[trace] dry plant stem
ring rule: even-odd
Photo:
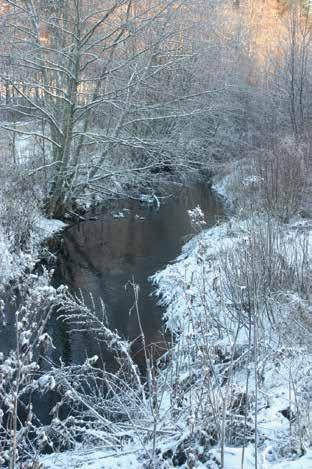
[[[251,312],[249,315],[248,342],[248,353],[247,364],[246,385],[246,402],[248,402],[249,396],[249,386],[250,370],[249,365],[251,361],[251,355],[252,339],[251,334],[252,336],[252,323]],[[245,454],[246,440],[247,422],[248,410],[246,405],[244,420],[243,441],[241,464],[241,469],[244,469],[244,462]]]
[[[151,363],[152,357],[150,359],[148,356],[146,344],[145,339],[145,335],[142,326],[139,309],[139,286],[132,281],[131,285],[133,289],[134,293],[134,303],[133,307],[135,310],[140,330],[142,340],[146,366],[147,380],[148,387],[149,399],[150,408],[153,420],[152,435],[152,450],[151,459],[152,467],[154,467],[154,462],[156,454],[156,450],[157,434],[159,414],[158,403],[159,396],[157,390],[157,381],[153,364]]]

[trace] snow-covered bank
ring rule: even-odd
[[[278,291],[278,295],[289,295],[289,299],[277,300],[272,289],[270,306],[275,317],[275,325],[268,323],[258,333],[258,340],[260,345],[256,367],[252,355],[247,362],[249,333],[246,325],[239,325],[238,305],[233,305],[232,298],[227,297],[225,290],[226,283],[224,267],[224,260],[239,244],[248,242],[251,232],[247,222],[230,222],[202,233],[185,246],[183,254],[171,265],[154,277],[162,303],[167,306],[166,317],[167,328],[177,334],[176,353],[180,360],[179,369],[179,382],[183,387],[183,382],[193,379],[193,384],[184,395],[184,400],[190,400],[192,395],[194,410],[196,406],[196,396],[203,398],[204,373],[213,373],[210,384],[218,391],[220,402],[215,407],[220,410],[225,398],[229,407],[236,393],[244,402],[249,391],[250,408],[248,412],[249,425],[257,427],[259,446],[259,458],[263,460],[264,467],[275,467],[286,467],[290,462],[279,463],[280,459],[298,455],[297,450],[291,455],[287,449],[290,439],[290,425],[296,426],[296,422],[290,423],[287,410],[299,405],[298,401],[294,404],[294,396],[290,397],[289,392],[306,397],[306,376],[312,371],[312,355],[308,353],[302,342],[296,342],[295,324],[288,331],[284,323],[292,319],[297,322],[296,308],[305,301],[293,292]],[[293,262],[294,250],[299,257],[299,251],[295,249],[299,238],[302,244],[306,236],[295,227],[292,227],[282,235],[289,257],[288,262]],[[253,367],[259,375],[261,367],[261,385],[250,379],[248,383],[249,388],[246,392],[246,377],[253,372]],[[309,455],[292,463],[292,467],[312,467]],[[246,459],[244,467],[255,467],[254,450],[252,453],[248,442],[249,455]],[[226,367],[232,367],[231,386],[229,391],[227,378],[221,385]],[[296,383],[296,390],[289,391],[289,374]],[[238,441],[244,426],[243,422],[235,430]],[[236,455],[233,461],[239,459],[242,451],[239,447],[232,452]],[[259,312],[259,323],[266,320],[262,308]],[[287,340],[277,330],[277,323],[288,336]],[[240,463],[230,462],[228,467],[240,467]],[[243,291],[247,286],[242,284],[237,286]],[[239,414],[244,416],[244,410],[240,409]],[[251,427],[250,441],[254,432]],[[283,315],[278,308],[284,308]],[[235,408],[231,417],[235,418]],[[262,220],[257,220],[257,227]]]
[[[200,233],[184,247],[182,256],[153,277],[162,304],[166,306],[165,318],[167,327],[176,337],[171,368],[177,377],[176,386],[182,387],[184,405],[179,405],[181,415],[185,404],[184,419],[193,418],[193,432],[203,433],[211,425],[211,434],[215,434],[215,447],[206,448],[207,459],[219,452],[219,464],[223,460],[224,467],[276,467],[312,468],[310,441],[311,430],[310,419],[311,388],[307,380],[312,371],[310,312],[311,251],[312,231],[310,221],[298,218],[289,224],[282,224],[269,217],[256,215],[241,219],[233,218],[222,225]],[[231,176],[215,185],[215,189],[225,198]],[[189,453],[198,451],[195,440],[188,448]],[[207,407],[202,411],[203,400]]]
[[[17,250],[14,244],[13,234],[8,234],[3,226],[0,225],[0,284],[4,285],[10,281],[18,278],[26,269],[31,270],[38,260],[39,251],[42,243],[52,236],[57,232],[62,230],[66,226],[61,220],[49,220],[42,216],[37,216],[35,222],[35,224],[32,228],[26,250],[20,249]]]
[[[48,219],[43,216],[42,216],[38,218],[35,228],[36,234],[38,234],[38,242],[42,242],[43,240],[47,239],[53,235],[54,234],[61,231],[62,230],[66,227],[66,225],[63,221],[54,219]]]

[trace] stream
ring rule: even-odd
[[[59,252],[54,281],[58,285],[62,283],[69,286],[72,291],[81,291],[88,302],[88,296],[91,292],[94,299],[101,297],[105,303],[110,328],[115,329],[123,336],[133,340],[140,336],[140,330],[136,312],[129,313],[134,301],[134,293],[129,281],[133,281],[139,285],[139,307],[140,319],[147,344],[158,343],[160,348],[165,347],[163,335],[161,334],[162,310],[157,304],[157,300],[152,294],[154,287],[148,279],[153,274],[163,268],[180,254],[182,247],[192,234],[192,230],[187,210],[200,205],[205,214],[208,227],[213,226],[223,215],[222,203],[205,183],[201,182],[176,190],[174,196],[162,200],[159,211],[156,205],[143,204],[135,200],[118,200],[111,209],[97,210],[88,214],[89,218],[95,218],[70,227],[64,231],[62,245]],[[51,326],[56,348],[66,362],[77,363],[84,361],[88,355],[100,354],[106,363],[109,358],[93,339],[92,334],[84,333],[69,334],[63,323],[56,322]],[[142,359],[140,340],[132,346],[138,362]]]
[[[82,292],[88,304],[91,294],[99,307],[99,297],[103,299],[110,328],[118,331],[120,335],[134,341],[132,352],[138,364],[144,367],[140,338],[140,331],[137,315],[134,311],[129,312],[134,302],[134,292],[128,281],[132,281],[139,285],[139,307],[140,319],[145,336],[146,344],[157,343],[160,350],[166,347],[162,329],[162,310],[152,293],[154,288],[148,278],[163,268],[180,254],[182,247],[192,235],[192,229],[187,211],[199,205],[205,214],[208,228],[212,226],[223,216],[223,204],[205,183],[199,182],[188,187],[175,188],[172,196],[162,200],[159,210],[156,203],[149,205],[136,200],[117,200],[108,208],[96,209],[86,215],[87,220],[68,227],[61,234],[61,239],[57,254],[57,260],[53,282],[55,286],[66,284],[72,292]],[[55,350],[51,358],[55,363],[61,357],[66,364],[83,362],[87,356],[99,355],[108,368],[113,356],[95,341],[91,332],[69,333],[68,326],[52,317],[48,325],[48,331],[53,339]],[[14,347],[15,339],[14,317],[10,315],[8,324],[0,330],[0,352],[7,353],[10,348]]]

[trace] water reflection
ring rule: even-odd
[[[122,335],[131,339],[138,337],[140,332],[137,318],[135,314],[128,315],[133,302],[133,293],[130,288],[125,288],[129,280],[133,280],[140,285],[139,307],[141,320],[147,342],[162,341],[160,332],[161,326],[161,310],[151,296],[152,287],[148,280],[149,276],[162,268],[179,254],[186,236],[192,232],[187,210],[199,204],[203,210],[210,227],[223,215],[222,205],[203,182],[189,188],[185,188],[175,197],[167,200],[158,211],[151,207],[146,207],[136,201],[118,202],[115,210],[128,209],[126,218],[114,218],[109,211],[98,211],[95,215],[99,218],[95,221],[87,221],[68,228],[65,232],[61,251],[59,255],[55,277],[56,284],[65,283],[74,291],[81,289],[86,296],[90,291],[94,298],[102,297],[106,305],[110,326],[117,329]],[[85,359],[87,354],[101,353],[106,362],[105,354],[89,333],[79,333],[69,336],[63,324],[53,321],[50,326],[58,350],[66,362],[79,362]]]

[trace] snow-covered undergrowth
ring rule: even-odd
[[[63,287],[56,289],[50,286],[51,275],[44,269],[42,274],[31,274],[25,275],[19,285],[19,292],[22,299],[18,308],[14,311],[15,329],[15,338],[16,346],[7,353],[0,352],[0,467],[22,467],[26,458],[33,458],[35,448],[41,448],[45,443],[45,437],[44,428],[34,412],[33,400],[43,399],[45,394],[54,390],[55,383],[52,377],[43,374],[39,363],[44,355],[48,356],[53,346],[52,341],[46,330],[47,322],[57,302],[61,300],[65,291]],[[0,298],[0,326],[6,328],[7,311],[8,305]]]
[[[18,278],[26,269],[31,271],[38,259],[41,244],[58,231],[62,230],[66,224],[58,220],[48,220],[41,214],[36,201],[36,195],[33,188],[22,181],[19,174],[13,175],[11,179],[4,174],[0,193],[0,285],[4,286],[8,282]]]
[[[312,214],[311,166],[308,149],[303,143],[299,145],[290,138],[280,140],[274,151],[265,147],[256,149],[248,156],[230,163],[222,169],[226,174],[222,176],[215,176],[214,189],[224,197],[226,205],[238,216],[243,217],[249,216],[255,213],[265,213],[284,223],[288,223],[299,214],[303,216],[311,218]]]
[[[49,220],[39,215],[30,234],[30,237],[25,250],[21,249],[16,250],[13,235],[5,232],[4,228],[0,224],[0,284],[3,285],[7,284],[8,282],[17,278],[27,269],[31,271],[36,263],[39,259],[39,252],[41,244],[57,232],[63,229],[65,225],[64,223],[58,220]]]
[[[191,422],[186,428],[193,438],[186,453],[197,452],[201,434],[205,436],[207,457],[218,452],[226,467],[240,467],[243,459],[246,467],[255,467],[257,461],[261,467],[272,467],[285,458],[288,462],[301,456],[293,467],[312,467],[311,454],[308,450],[312,428],[309,423],[312,390],[308,377],[312,371],[312,356],[309,351],[311,342],[310,267],[311,230],[308,224],[298,222],[285,226],[262,217],[240,221],[233,220],[200,234],[185,246],[182,254],[176,261],[154,277],[162,303],[167,306],[166,315],[167,326],[176,336],[170,367],[177,380],[174,387],[180,398],[178,412],[184,422]],[[227,454],[231,454],[230,446],[240,452],[238,465],[227,463]]]
[[[7,350],[6,345],[1,347],[0,360],[0,467],[19,467],[22,461],[32,452],[31,448],[35,445],[40,447],[42,434],[40,421],[33,415],[32,396],[36,394],[42,399],[43,391],[53,390],[53,381],[44,384],[41,368],[38,363],[43,353],[52,347],[52,342],[46,331],[47,322],[57,301],[63,294],[62,288],[56,290],[50,285],[52,272],[47,272],[43,267],[41,274],[36,273],[34,267],[41,258],[44,248],[43,243],[57,231],[63,229],[65,225],[61,221],[45,219],[39,212],[35,200],[31,198],[29,193],[23,193],[23,197],[20,201],[21,192],[15,193],[15,186],[7,180],[0,190],[0,319],[1,337],[8,333],[12,350]]]
[[[2,165],[0,179],[0,286],[4,286],[10,281],[18,279],[25,270],[32,271],[33,267],[38,260],[40,248],[43,242],[65,226],[61,221],[45,219],[41,212],[42,201],[46,193],[46,181],[42,174],[33,170],[37,167],[43,165],[37,153],[34,137],[17,137],[15,143],[15,154],[13,159],[9,148],[7,136],[0,132],[0,137],[2,148]]]

